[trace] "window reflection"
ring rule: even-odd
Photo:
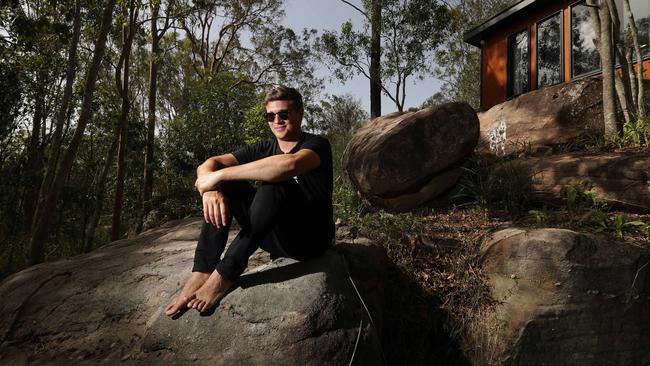
[[[596,41],[596,31],[593,24],[588,7],[584,5],[584,1],[571,7],[571,45],[572,77],[576,77],[588,73],[595,71],[600,70],[600,58]]]
[[[561,13],[559,13],[537,24],[537,30],[537,79],[538,87],[548,86],[560,83],[562,80],[562,38]]]
[[[516,96],[529,90],[529,44],[527,31],[523,31],[513,35],[508,38],[508,49],[509,63],[508,72],[509,96]]]

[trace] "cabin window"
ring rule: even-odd
[[[630,8],[634,17],[635,22],[638,34],[638,38],[642,56],[643,59],[650,57],[650,1],[646,0],[629,0]],[[625,46],[633,49],[634,46],[632,42],[630,25],[628,13],[625,10],[623,0],[616,0],[616,5],[620,20],[621,28],[620,34],[624,41]],[[633,50],[633,59],[636,60],[636,54]]]
[[[508,82],[507,97],[511,97],[519,95],[529,90],[529,35],[527,30],[525,30],[508,37],[508,68],[507,78]]]
[[[597,46],[597,34],[589,10],[584,1],[572,6],[571,7],[571,76],[574,78],[600,70],[600,57]]]
[[[562,62],[563,58],[562,51],[562,20],[561,13],[558,13],[538,23],[536,35],[537,43],[537,83],[538,87],[554,85],[562,82]]]

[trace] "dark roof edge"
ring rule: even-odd
[[[489,29],[501,23],[506,18],[524,9],[539,0],[521,0],[500,12],[483,23],[464,33],[463,38],[464,41],[477,47],[480,47],[481,36]]]

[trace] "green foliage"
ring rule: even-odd
[[[332,147],[333,161],[333,174],[334,178],[333,195],[333,201],[335,217],[339,218],[345,222],[358,222],[363,216],[369,212],[369,205],[363,201],[356,191],[341,165],[341,158],[347,144],[351,138],[351,134],[346,135],[340,135],[330,139]]]
[[[319,105],[315,106],[308,117],[305,127],[308,129],[327,136],[333,138],[340,136],[339,140],[347,141],[350,134],[360,127],[367,121],[369,117],[367,113],[363,108],[359,99],[350,94],[340,95],[327,95],[325,99],[321,100]]]
[[[244,143],[248,144],[252,144],[273,138],[273,135],[266,122],[263,116],[266,110],[263,104],[263,96],[260,96],[257,103],[248,109],[245,114],[245,118],[242,125],[242,131]]]
[[[568,210],[572,212],[577,212],[592,208],[601,208],[603,205],[597,201],[595,194],[584,184],[576,184],[572,185],[568,185],[561,188],[561,196],[565,198]]]
[[[464,173],[459,183],[460,190],[459,195],[475,200],[477,204],[483,207],[491,209],[508,210],[516,215],[527,210],[532,202],[532,181],[530,176],[511,164],[503,164],[499,166],[490,165],[487,161],[482,160],[479,158],[474,158],[469,160],[464,169]]]
[[[235,148],[243,144],[242,127],[246,118],[246,112],[254,106],[257,101],[255,90],[252,86],[243,86],[236,88],[231,88],[235,76],[221,74],[211,79],[205,80],[190,80],[183,86],[182,95],[176,117],[168,122],[162,139],[166,163],[184,171],[193,171],[195,167],[209,157],[231,151]]]
[[[632,121],[624,123],[623,128],[622,141],[625,145],[637,147],[650,145],[650,117],[639,117],[636,121]]]
[[[632,220],[627,215],[619,213],[610,213],[608,207],[597,199],[593,191],[583,184],[564,186],[561,191],[562,196],[565,200],[567,206],[551,208],[545,206],[541,209],[529,210],[529,217],[539,225],[550,226],[558,225],[595,233],[607,233],[621,240],[626,234],[638,233],[649,234],[650,224],[640,220]]]
[[[235,79],[233,75],[222,74],[208,80],[190,80],[186,82],[181,93],[178,114],[166,124],[164,133],[161,137],[162,158],[160,179],[156,184],[157,199],[161,204],[161,214],[170,218],[178,218],[197,213],[199,205],[198,197],[193,186],[195,178],[196,167],[209,157],[229,152],[248,142],[258,141],[266,135],[259,125],[269,130],[267,125],[262,123],[259,97],[254,88],[246,83],[235,88],[231,87]]]

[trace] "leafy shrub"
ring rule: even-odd
[[[469,160],[464,169],[465,173],[459,183],[460,190],[459,195],[473,199],[479,205],[485,208],[494,209],[500,209],[510,211],[516,215],[526,210],[530,206],[532,199],[532,179],[528,174],[522,171],[512,164],[491,165],[486,161],[481,158],[474,158]]]
[[[624,144],[634,146],[634,147],[647,146],[650,144],[650,117],[641,117],[634,121],[626,122],[623,126],[623,130],[622,141]]]

